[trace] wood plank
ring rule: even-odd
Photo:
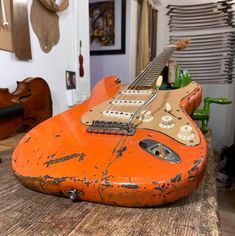
[[[17,143],[21,140],[26,133],[19,133],[7,139],[1,140],[0,141],[0,153],[11,149],[15,147]]]
[[[8,22],[8,26],[6,30],[3,29],[2,22],[2,14],[0,9],[0,49],[6,50],[11,52],[15,50],[14,49],[12,37],[12,0],[5,0],[6,17]]]

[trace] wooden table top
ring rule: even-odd
[[[221,235],[218,218],[218,212],[213,158],[211,148],[209,147],[210,151],[208,168],[203,182],[198,190],[186,198],[170,205],[152,208],[130,208],[114,207],[95,203],[81,202],[74,203],[67,199],[59,197],[51,196],[32,191],[24,187],[17,181],[12,172],[10,165],[11,152],[4,152],[0,154],[2,161],[0,165],[0,235],[28,235],[60,235],[129,235],[178,235],[176,236]]]

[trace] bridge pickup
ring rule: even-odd
[[[105,134],[122,135],[126,135],[131,136],[135,134],[136,130],[132,124],[130,128],[129,125],[129,123],[118,122],[108,121],[104,121],[96,120],[91,122],[93,123],[89,126],[88,125],[87,131],[90,133]]]

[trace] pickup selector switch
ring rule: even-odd
[[[165,105],[165,111],[167,112],[171,112],[172,110],[172,108],[169,102],[168,101]]]
[[[174,124],[172,116],[166,115],[167,116],[163,116],[161,117],[161,121],[159,125],[159,126],[164,129],[170,129],[174,127],[175,126],[175,122]]]
[[[190,140],[194,139],[195,135],[193,131],[193,130],[192,126],[188,125],[184,125],[180,127],[180,130],[178,134],[177,133],[178,138],[182,140],[186,140],[190,141]]]

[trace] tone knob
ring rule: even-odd
[[[171,116],[165,115],[167,116],[162,116],[161,119],[161,121],[159,125],[161,128],[168,129],[173,128],[175,126],[175,122],[174,124],[173,120],[172,116]]]
[[[140,120],[143,122],[149,122],[153,120],[153,118],[152,114],[150,110],[149,111],[145,110],[141,112]]]
[[[192,126],[188,125],[184,125],[180,127],[180,130],[178,134],[177,135],[179,139],[184,140],[189,140],[189,141],[193,139],[195,136],[194,132],[193,134],[193,130]]]

